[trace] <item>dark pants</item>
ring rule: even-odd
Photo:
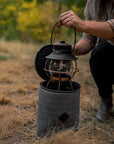
[[[91,54],[90,62],[90,66],[93,77],[97,85],[99,92],[100,96],[103,98],[107,98],[111,96],[113,91],[112,88],[112,84],[114,84],[114,45],[109,44],[111,43],[105,42],[103,42],[103,41],[99,43],[93,50]]]

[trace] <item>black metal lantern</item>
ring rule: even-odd
[[[71,80],[75,74],[75,73],[79,71],[77,68],[77,59],[76,57],[72,55],[72,51],[71,50],[72,46],[68,44],[65,43],[65,41],[60,41],[62,42],[53,45],[53,47],[52,51],[53,51],[50,55],[46,56],[47,60],[46,61],[44,70],[46,71],[48,76],[50,79],[50,81],[58,81],[59,83],[58,90],[60,90],[60,83],[62,82],[66,82],[64,81],[68,82],[69,80],[72,90],[73,88],[71,81]]]
[[[54,128],[55,130],[66,129],[70,127],[74,127],[76,131],[77,130],[79,121],[79,115],[80,95],[80,85],[76,82],[70,80],[74,77],[75,73],[79,71],[77,68],[77,58],[73,55],[72,54],[72,46],[62,41],[60,43],[52,44],[52,37],[54,29],[56,25],[56,23],[52,30],[51,37],[51,45],[44,46],[37,54],[35,60],[35,66],[37,73],[46,81],[44,81],[40,83],[39,92],[38,104],[37,123],[37,134],[40,136],[44,136],[47,131],[49,131],[48,132]],[[75,33],[74,46],[75,48],[76,38],[76,30]]]
[[[52,81],[57,81],[59,82],[58,86],[58,90],[60,90],[60,83],[63,82],[69,82],[72,90],[73,90],[73,85],[72,87],[71,79],[74,77],[75,73],[79,71],[77,68],[77,58],[73,55],[72,54],[72,46],[66,43],[64,42],[66,41],[62,41],[59,43],[53,44],[52,53],[46,56],[45,68],[43,69],[45,70],[48,77],[49,77],[49,81],[47,85],[47,88],[51,80]],[[56,23],[52,30],[51,37],[51,45],[52,43],[52,38],[54,29],[56,25]],[[76,30],[75,33],[74,46],[75,48],[76,40]]]

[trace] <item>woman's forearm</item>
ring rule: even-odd
[[[86,54],[92,49],[91,44],[87,41],[83,39],[81,39],[76,45],[74,51],[73,50],[73,55],[81,55]],[[73,48],[75,46],[72,46],[72,50]]]
[[[101,22],[89,21],[84,21],[84,23],[83,32],[87,33],[91,35],[99,37],[105,39],[112,39],[114,36],[114,32],[111,27],[109,23],[105,22]]]
[[[64,25],[68,27],[75,28],[76,28],[76,30],[80,32],[84,32],[93,36],[99,37],[105,39],[110,39],[114,38],[114,32],[111,27],[109,23],[107,22],[103,22],[89,21],[85,21],[79,18],[74,12],[70,10],[70,11],[65,12],[61,14],[59,18],[59,22],[57,26],[61,26]]]

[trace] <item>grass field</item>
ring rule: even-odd
[[[91,75],[89,65],[89,59],[90,55],[83,56],[79,57],[78,63],[78,67],[80,71],[76,76],[75,74],[74,80],[81,84],[80,107],[80,120],[79,129],[77,132],[73,132],[72,129],[56,134],[52,133],[51,137],[46,137],[46,136],[42,139],[36,136],[36,125],[38,94],[39,84],[42,80],[37,74],[34,67],[34,60],[36,53],[43,45],[34,44],[30,43],[12,42],[7,42],[3,40],[0,40],[0,144],[114,144],[114,116],[109,121],[105,123],[101,123],[97,121],[95,117],[97,109],[99,105],[100,99],[97,90],[97,88]]]

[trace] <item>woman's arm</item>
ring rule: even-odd
[[[114,38],[114,32],[111,27],[109,23],[105,22],[101,22],[89,21],[84,21],[84,25],[85,25],[83,30],[84,32],[89,34],[95,36],[105,39],[109,39],[109,40],[113,38]]]
[[[73,51],[74,46],[73,44],[72,49],[73,55],[82,55],[86,54],[91,51],[92,47],[91,45],[87,40],[81,39],[76,45],[74,50]]]
[[[75,28],[76,28],[76,30],[80,32],[84,32],[90,34],[90,35],[99,37],[105,39],[110,39],[114,38],[114,31],[112,29],[110,24],[106,22],[102,22],[90,21],[85,21],[79,18],[74,12],[70,10],[70,11],[65,12],[61,14],[59,18],[59,22],[57,26],[61,26],[64,25],[68,27]]]

